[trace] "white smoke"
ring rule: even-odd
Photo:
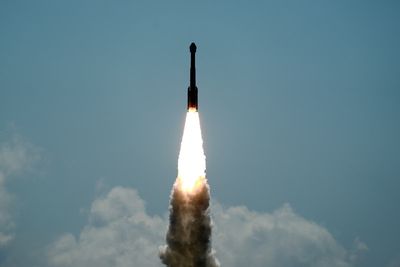
[[[252,211],[244,206],[225,208],[218,204],[213,206],[215,224],[214,237],[216,250],[224,266],[249,266],[253,267],[278,266],[336,267],[350,267],[355,265],[354,256],[363,251],[367,246],[356,238],[359,248],[347,250],[341,246],[337,242],[327,229],[296,214],[289,204],[285,204],[280,208],[271,213],[261,213]]]
[[[357,247],[362,249],[346,249],[337,242],[327,229],[296,214],[291,207],[287,204],[271,213],[264,213],[252,211],[243,206],[226,208],[215,202],[212,208],[214,221],[213,236],[213,245],[216,249],[218,258],[222,266],[237,267],[249,266],[253,267],[270,266],[281,267],[304,266],[327,267],[350,267],[355,265],[354,256],[366,248],[365,244],[358,240]],[[107,195],[97,198],[92,204],[87,225],[82,230],[78,236],[68,233],[63,235],[50,246],[48,253],[49,266],[58,267],[130,267],[134,266],[147,267],[158,267],[162,266],[158,258],[158,247],[164,243],[164,236],[168,223],[168,219],[157,216],[151,216],[146,212],[144,202],[134,189],[115,187]]]
[[[209,188],[205,179],[202,179],[201,184],[194,195],[187,195],[179,184],[179,179],[174,186],[171,195],[170,214],[169,227],[166,239],[167,244],[160,253],[160,257],[163,263],[170,267],[218,267],[219,265],[211,248],[211,222],[209,205],[210,201]]]
[[[83,229],[78,238],[71,234],[65,234],[58,239],[50,248],[48,253],[50,266],[90,267],[121,267],[136,266],[147,267],[160,265],[159,260],[157,257],[159,244],[161,244],[163,233],[166,228],[165,220],[157,216],[151,216],[146,213],[144,201],[139,196],[136,190],[119,187],[114,187],[107,195],[100,197],[93,202],[90,211],[88,224]]]

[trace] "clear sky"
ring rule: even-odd
[[[21,1],[1,0],[0,9],[0,266],[88,266],[128,266],[120,261],[135,241],[145,235],[157,245],[162,245],[154,234],[164,235],[170,190],[176,175],[177,159],[186,109],[186,91],[189,84],[189,45],[193,40],[197,45],[197,82],[199,90],[199,105],[207,163],[207,174],[215,207],[215,248],[223,266],[238,264],[239,260],[228,256],[226,251],[239,251],[242,258],[253,257],[255,248],[265,257],[252,262],[248,266],[326,266],[400,266],[400,193],[400,5],[398,1],[130,1]],[[134,219],[137,208],[161,226],[139,231],[131,224],[126,232],[137,231],[125,247],[118,247],[113,254],[90,261],[78,251],[100,251],[89,245],[103,243],[91,235],[93,242],[84,242],[85,233],[110,229],[110,216],[118,223],[125,210]],[[228,237],[241,229],[261,229],[258,234],[236,239],[234,248]],[[281,231],[270,230],[268,221],[285,222],[292,220],[294,225]],[[132,258],[126,260],[135,266],[155,266]],[[235,224],[238,210],[249,216]],[[146,202],[146,212],[130,204]],[[301,225],[314,231],[290,232]],[[282,242],[270,242],[272,235]],[[322,249],[318,253],[312,244]]]

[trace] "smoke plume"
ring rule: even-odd
[[[209,211],[209,188],[204,178],[203,184],[199,188],[196,194],[188,195],[179,188],[178,181],[174,185],[171,196],[170,215],[170,223],[166,239],[167,245],[160,254],[160,258],[165,265],[171,267],[215,267],[219,266],[218,262],[214,256],[211,247],[211,221]]]
[[[176,180],[171,193],[170,208],[170,223],[166,238],[167,245],[163,247],[160,253],[160,258],[165,265],[169,267],[218,267],[219,264],[213,253],[211,246],[211,229],[212,227],[210,215],[210,197],[209,188],[205,175],[205,158],[203,149],[199,119],[197,112],[188,112],[182,141],[178,164],[178,177]]]

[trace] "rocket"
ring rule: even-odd
[[[190,85],[188,89],[188,94],[187,111],[192,110],[197,111],[198,109],[198,90],[196,86],[196,78],[195,59],[196,47],[195,43],[191,43],[190,48],[191,59],[190,72]]]

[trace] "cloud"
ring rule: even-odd
[[[24,171],[28,170],[34,165],[32,164],[39,160],[41,156],[40,149],[22,138],[21,136],[14,134],[10,140],[6,142],[0,143],[0,171],[2,175],[7,177],[19,174]]]
[[[255,267],[262,266],[274,266],[278,267],[295,266],[342,267],[354,266],[355,250],[347,250],[341,246],[325,228],[296,214],[291,207],[287,204],[271,213],[254,212],[243,206],[226,208],[217,203],[212,206],[214,224],[213,243],[222,266],[236,267],[249,266]],[[167,217],[149,216],[145,209],[145,203],[134,189],[119,187],[115,187],[107,194],[97,199],[93,202],[90,210],[88,223],[77,237],[69,233],[63,235],[50,246],[48,253],[48,259],[51,266],[97,267],[108,266],[119,267],[136,266],[147,267],[162,266],[158,257],[158,248],[165,243],[164,238],[167,226]],[[357,239],[357,246],[362,250],[366,249],[366,245]]]
[[[144,201],[139,196],[136,190],[119,187],[114,187],[106,196],[96,199],[92,204],[90,211],[88,225],[84,227],[78,238],[70,234],[65,234],[53,245],[49,251],[50,266],[64,266],[85,267],[94,266],[98,267],[107,266],[140,266],[147,267],[160,265],[158,257],[158,247],[161,243],[166,230],[166,225],[165,220],[157,216],[151,216],[146,213]]]
[[[214,205],[214,211],[215,229],[214,233],[215,247],[219,257],[225,266],[250,266],[254,267],[269,266],[289,266],[330,267],[337,266],[346,267],[353,266],[352,256],[355,256],[339,245],[327,229],[296,214],[288,203],[283,206],[272,213],[262,213],[254,212],[243,206],[224,209],[221,205]]]
[[[34,146],[17,135],[14,135],[11,140],[1,143],[0,144],[0,247],[6,246],[14,237],[14,231],[15,224],[13,220],[12,206],[14,201],[14,196],[7,191],[6,184],[8,180],[25,171],[30,169],[34,162],[36,162],[40,157],[39,149]]]
[[[14,236],[12,232],[12,231],[14,227],[14,223],[12,220],[12,216],[10,210],[11,205],[12,201],[12,197],[6,190],[4,185],[5,179],[4,175],[0,172],[0,248],[6,245],[7,244],[12,240]]]

